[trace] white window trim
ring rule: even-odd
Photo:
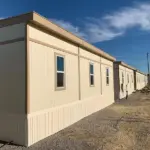
[[[55,91],[66,90],[66,76],[65,69],[66,71],[65,66],[65,56],[61,54],[57,53],[55,53],[55,64],[54,62],[55,66]],[[58,71],[57,68],[57,57],[62,57],[64,60],[64,71]],[[64,75],[63,76],[64,80],[63,78],[64,82],[63,80],[64,85],[62,87],[58,87],[57,84],[57,73],[63,73]]]
[[[89,83],[90,87],[94,87],[95,86],[95,82],[94,69],[94,63],[90,62],[89,65]],[[93,75],[90,71],[90,68],[91,64],[93,67]],[[91,84],[91,76],[93,76],[93,84]]]

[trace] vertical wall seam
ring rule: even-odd
[[[28,82],[27,84],[28,80],[28,76],[27,78],[28,75],[27,68],[28,70],[27,65],[27,56],[28,42],[28,29],[27,28],[28,24],[26,22],[25,27],[25,132],[24,130],[25,134],[24,132],[25,140],[25,144],[27,147],[29,143],[28,138],[29,133],[28,132],[28,116],[27,118],[28,112]]]
[[[121,87],[120,86],[121,82],[120,77],[121,79],[122,74],[120,74],[119,65],[118,63],[116,67],[117,78],[117,82],[118,86],[117,84],[118,90],[117,88],[118,91],[117,96],[117,100],[118,98],[121,99],[120,95],[121,91],[120,89]],[[114,83],[116,80],[115,78]],[[124,85],[123,84],[123,86],[124,86]]]
[[[26,29],[26,83],[27,87],[26,85],[27,94],[26,92],[27,96],[27,100],[26,98],[27,102],[27,114],[31,113],[30,112],[30,106],[29,91],[29,65],[28,67],[29,61],[29,56],[28,58],[29,52],[29,33],[28,24],[27,22]]]
[[[102,74],[101,61],[101,56],[100,58],[100,80],[101,84],[100,82],[101,90],[100,89],[101,92],[101,96],[102,94]]]
[[[27,114],[27,24],[25,24],[25,114]]]
[[[78,86],[79,96],[79,100],[81,100],[81,88],[80,75],[80,49],[78,45]]]

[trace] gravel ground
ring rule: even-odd
[[[28,148],[12,145],[5,145],[0,142],[0,150],[149,150],[150,148],[150,93],[149,95],[138,93],[133,94],[126,100],[124,99],[106,108],[87,117],[78,122],[71,126],[41,141]]]

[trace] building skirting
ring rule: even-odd
[[[28,145],[26,146],[29,146],[53,134],[63,129],[85,117],[93,113],[106,107],[114,102],[113,99],[109,101],[103,98],[105,97],[102,96],[98,96],[96,97],[84,100],[82,100],[69,104],[43,111],[36,112],[28,115],[28,140]]]

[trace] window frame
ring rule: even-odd
[[[94,87],[95,85],[95,75],[94,72],[95,74],[94,69],[94,64],[95,63],[91,62],[89,64],[89,83],[90,87]],[[92,64],[93,68],[93,75],[91,72],[91,68],[90,68]],[[93,84],[91,84],[91,76],[93,76]]]
[[[109,86],[110,84],[110,72],[109,67],[106,67],[106,86]],[[108,71],[108,76],[107,73],[107,69]],[[107,77],[108,79],[108,84],[107,81]]]
[[[129,74],[127,74],[127,83],[129,84],[130,83],[129,80]]]
[[[122,84],[124,84],[124,72],[122,72]]]
[[[55,66],[55,91],[67,90],[66,89],[66,70],[65,65],[66,67],[65,62],[65,55],[58,53],[55,52],[54,54],[55,60],[54,58],[55,62],[54,64]],[[57,57],[62,57],[64,62],[64,66],[62,67],[64,67],[64,71],[58,71],[57,68]],[[62,87],[58,87],[57,84],[57,74],[59,73],[63,73],[63,86]]]

